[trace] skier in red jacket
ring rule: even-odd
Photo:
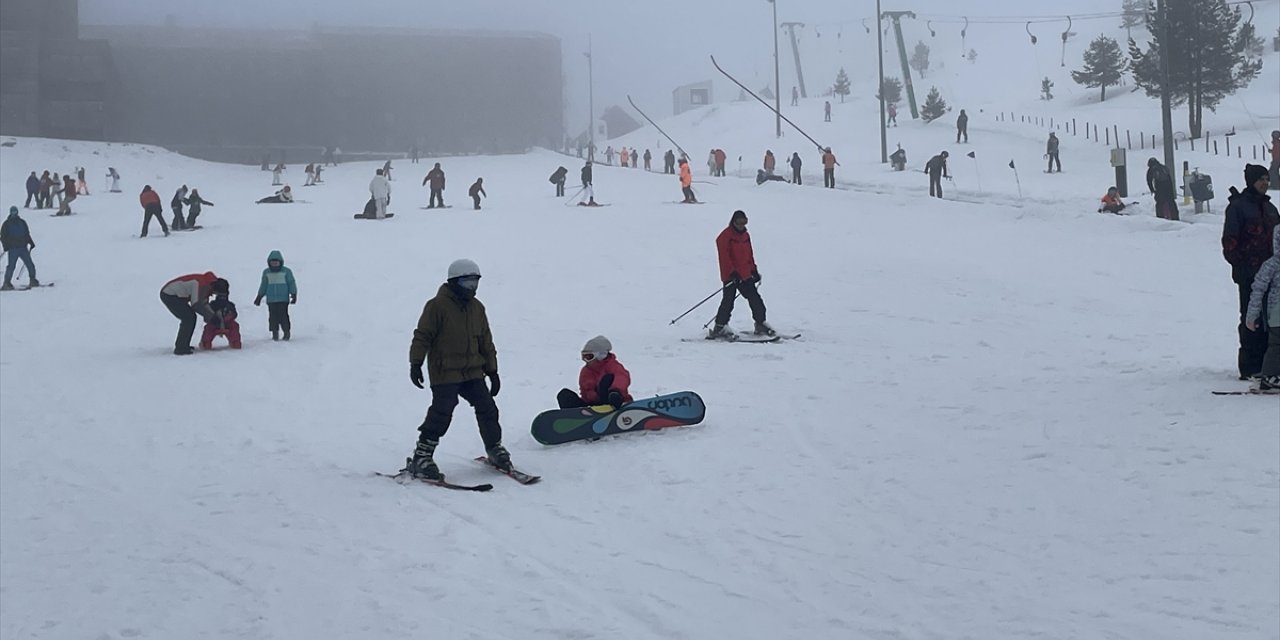
[[[722,300],[715,319],[715,325],[708,338],[732,339],[733,333],[727,328],[738,293],[748,301],[755,324],[754,334],[772,336],[777,334],[766,322],[766,307],[756,288],[761,279],[755,262],[749,233],[746,228],[748,221],[747,215],[740,209],[733,213],[727,228],[720,233],[716,240],[721,280],[724,284]]]
[[[612,352],[611,342],[605,336],[597,336],[587,341],[582,350],[582,357],[584,364],[579,377],[580,394],[567,388],[562,389],[557,396],[558,403],[561,409],[607,404],[612,405],[615,409],[633,401],[628,389],[630,382],[630,374]]]

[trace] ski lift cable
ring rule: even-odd
[[[917,19],[925,19],[936,23],[965,25],[965,30],[971,24],[1006,24],[1029,23],[1033,24],[1059,22],[1065,17],[1061,14],[1052,16],[1040,15],[1014,15],[973,17],[942,14],[922,14],[917,14]],[[1075,14],[1065,16],[1077,21],[1123,18],[1125,11],[1099,12]],[[869,34],[870,30],[865,22],[876,19],[874,15],[869,17],[821,23],[821,25],[830,27],[861,22]],[[1280,0],[1228,0],[1227,5],[1232,6],[1246,5],[1253,9],[1255,4],[1272,4]]]

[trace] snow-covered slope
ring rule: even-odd
[[[422,166],[398,161],[390,222],[355,221],[373,165],[342,165],[290,207],[251,204],[272,191],[266,172],[191,160],[148,147],[22,139],[0,151],[0,203],[20,203],[27,171],[87,165],[96,179],[69,219],[29,210],[40,277],[56,287],[0,294],[0,636],[7,638],[690,638],[1275,638],[1280,632],[1279,408],[1274,397],[1212,397],[1207,390],[1235,388],[1235,297],[1213,226],[1099,215],[1048,192],[1019,203],[988,201],[962,186],[969,202],[927,200],[900,175],[866,173],[855,190],[826,190],[726,179],[697,187],[707,206],[679,206],[673,177],[599,167],[596,197],[614,206],[592,210],[561,206],[545,176],[572,159],[552,154],[444,159],[452,210],[423,212]],[[479,261],[504,381],[498,403],[515,462],[546,480],[525,488],[469,462],[481,449],[470,410],[461,406],[437,457],[452,480],[495,483],[490,494],[462,494],[370,477],[397,469],[410,452],[429,397],[406,380],[410,330],[451,260],[465,256]],[[702,426],[545,449],[530,439],[527,425],[576,379],[583,340],[607,334],[634,377],[635,395],[696,389],[709,406]],[[735,207],[747,210],[771,321],[804,340],[772,345],[688,343],[714,311],[710,303],[673,327],[667,321],[718,287],[713,240]],[[176,323],[156,297],[169,277],[211,269],[230,280],[245,334],[244,350],[170,356]],[[212,201],[199,232],[138,240],[137,191],[148,182],[167,199],[184,182]],[[292,343],[270,342],[264,309],[250,305],[269,250],[281,249],[300,282]],[[480,213],[468,209],[463,190],[481,175],[491,196]],[[109,164],[124,174],[124,194],[101,194],[101,176]],[[1095,192],[1071,167],[1061,181]],[[727,137],[735,124],[703,120]],[[734,324],[749,326],[741,303]]]

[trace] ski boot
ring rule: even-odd
[[[35,287],[39,287],[40,285],[39,281],[35,277],[31,277],[28,284],[28,288]]]
[[[1280,376],[1259,376],[1256,381],[1255,385],[1255,389],[1259,391],[1270,392],[1280,391]]]
[[[432,480],[443,480],[443,476],[433,459],[434,451],[438,445],[438,441],[420,440],[416,446],[413,457],[407,459],[404,471],[417,478]]]
[[[707,339],[716,340],[716,339],[728,341],[734,340],[736,336],[724,325],[720,324],[716,324],[707,336]]]
[[[510,471],[512,468],[509,452],[500,444],[498,444],[486,450],[487,457],[490,463],[497,468],[504,471]]]
[[[282,339],[284,341],[289,341],[291,336],[289,328],[283,328]]]
[[[761,321],[762,322],[756,322],[754,328],[754,335],[767,336],[771,337],[776,335],[776,331],[765,322]]]
[[[279,329],[272,329],[271,332],[273,341],[278,341],[279,339]]]
[[[5,291],[14,290],[15,288],[11,282],[6,280],[0,288],[0,289]]]

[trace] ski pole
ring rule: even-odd
[[[673,325],[681,319],[696,309],[710,300],[717,295],[722,293],[726,288],[730,286],[730,283],[725,283],[722,287],[717,290],[692,307],[669,322],[669,325]]]

